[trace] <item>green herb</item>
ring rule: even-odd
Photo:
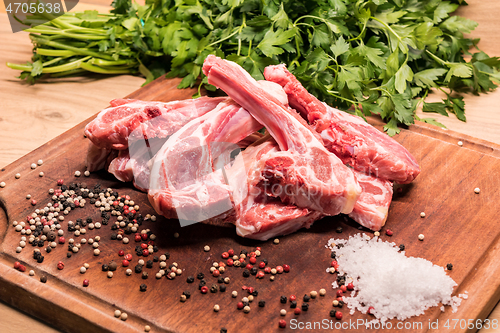
[[[464,102],[459,93],[467,91],[477,94],[495,89],[500,80],[500,59],[481,52],[471,53],[472,48],[477,48],[478,39],[465,38],[463,34],[471,32],[478,24],[463,17],[449,16],[465,1],[417,0],[291,0],[149,0],[142,6],[127,0],[114,0],[112,14],[99,14],[94,11],[66,14],[49,22],[28,29],[35,47],[32,62],[26,65],[7,64],[12,68],[22,70],[21,78],[32,81],[47,73],[58,76],[82,73],[86,71],[114,74],[123,73],[140,73],[147,78],[146,83],[166,73],[170,77],[183,77],[179,88],[198,86],[213,90],[206,82],[201,70],[205,57],[212,53],[242,65],[255,79],[263,79],[262,70],[270,64],[285,63],[310,92],[329,104],[362,116],[377,114],[386,122],[385,129],[391,136],[399,132],[398,126],[413,124],[415,119],[441,126],[434,118],[417,118],[416,110],[420,105],[423,111],[447,115],[453,112],[459,120],[465,121]],[[440,103],[426,103],[425,99],[432,89],[442,90],[447,97]],[[36,24],[44,17],[36,13],[25,22]]]

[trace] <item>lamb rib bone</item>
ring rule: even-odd
[[[316,210],[326,215],[336,215],[340,213],[350,213],[361,191],[352,171],[348,168],[333,154],[326,150],[322,143],[316,138],[314,133],[298,115],[294,116],[281,102],[262,89],[258,84],[245,70],[235,63],[209,55],[204,62],[203,71],[208,78],[208,82],[223,90],[235,101],[251,113],[259,122],[265,126],[280,147],[280,151],[267,154],[266,159],[260,159],[251,179],[257,182],[253,185],[264,190],[267,195],[278,197],[286,204],[294,204],[300,207]]]
[[[364,173],[373,175],[380,178],[398,182],[403,184],[411,182],[420,173],[420,169],[415,159],[404,147],[384,133],[378,130],[359,117],[340,111],[321,102],[306,90],[296,78],[282,65],[269,66],[265,68],[264,75],[267,80],[281,84],[288,96],[290,105],[304,116],[321,135],[328,150],[335,153],[343,162]]]

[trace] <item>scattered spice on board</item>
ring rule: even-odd
[[[352,315],[356,310],[366,313],[372,307],[371,313],[379,320],[384,321],[395,318],[402,320],[423,314],[426,309],[442,304],[450,306],[455,313],[465,295],[452,296],[453,290],[457,284],[447,275],[443,267],[438,266],[422,258],[406,257],[394,243],[386,242],[378,238],[372,238],[364,234],[357,234],[346,239],[330,239],[327,245],[331,250],[335,250],[339,267],[339,273],[348,277],[353,280],[354,291],[350,295],[342,298],[349,308]]]

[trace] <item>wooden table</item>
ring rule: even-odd
[[[112,77],[95,76],[58,80],[50,80],[44,83],[31,86],[15,78],[18,73],[4,66],[5,62],[24,62],[31,58],[31,46],[26,32],[12,34],[3,4],[0,10],[0,38],[2,45],[0,56],[0,98],[2,102],[0,110],[0,167],[5,166],[89,117],[106,106],[111,99],[124,96],[139,88],[144,81],[143,78],[125,75]],[[432,114],[428,115],[419,112],[419,116],[435,118],[453,130],[500,144],[500,89],[486,95],[465,97],[467,124],[457,120],[454,116],[446,117]],[[500,38],[498,33],[500,9],[500,0],[469,0],[469,6],[460,9],[459,13],[480,23],[472,37],[481,37],[480,48],[488,54],[500,56]],[[0,302],[0,332],[11,332],[22,333],[35,331],[41,333],[60,332],[26,315],[22,312]],[[96,9],[100,11],[108,11],[109,0],[86,0],[77,5],[74,10]],[[490,313],[490,319],[500,320],[500,305]],[[431,99],[439,100],[439,94],[434,94]],[[479,332],[500,332],[499,329]]]

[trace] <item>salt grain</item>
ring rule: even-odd
[[[454,288],[457,284],[448,276],[443,268],[421,258],[407,257],[399,251],[399,247],[394,243],[385,242],[376,237],[371,239],[366,235],[358,234],[346,240],[340,239],[330,239],[327,246],[335,249],[340,274],[345,274],[354,279],[356,294],[343,298],[353,315],[356,309],[366,314],[369,307],[374,307],[372,314],[382,322],[395,318],[402,320],[423,314],[426,309],[440,304],[452,306],[452,313],[456,311],[462,300],[459,296],[451,296]],[[343,245],[340,249],[332,244]]]

